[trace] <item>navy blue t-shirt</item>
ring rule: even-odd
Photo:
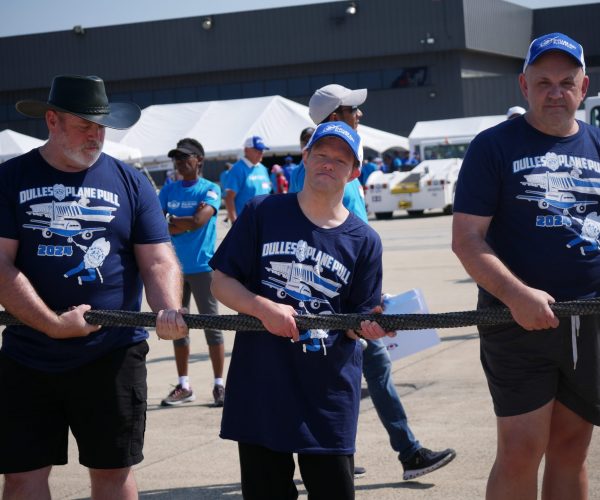
[[[354,454],[360,395],[362,351],[359,343],[348,338],[343,331],[318,330],[303,331],[299,343],[265,332],[237,332],[227,379],[227,392],[220,437],[263,446],[276,451],[321,454]],[[301,210],[295,193],[254,198],[250,201],[218,249],[210,263],[212,267],[238,280],[249,290],[274,301],[291,305],[301,314],[369,313],[381,301],[382,251],[380,239],[375,231],[351,213],[343,224],[333,229],[319,228],[310,222]]]
[[[546,135],[529,125],[523,116],[502,123],[479,134],[470,144],[459,175],[454,206],[454,211],[475,215],[493,217],[487,236],[487,242],[512,272],[530,286],[544,290],[558,300],[598,297],[600,289],[600,130],[578,121],[579,131],[574,135],[563,138]]]
[[[19,241],[15,265],[24,273],[44,302],[55,311],[86,303],[94,309],[140,311],[142,286],[134,253],[134,244],[151,244],[169,241],[167,226],[156,194],[149,181],[132,167],[104,154],[87,170],[74,173],[63,172],[49,166],[37,149],[3,164],[0,169],[0,237]],[[81,366],[115,349],[148,338],[144,328],[104,328],[85,337],[58,340],[25,326],[8,326],[3,333],[2,353],[21,363],[39,370],[57,372]]]

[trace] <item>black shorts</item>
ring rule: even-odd
[[[31,471],[48,466],[66,464],[68,460],[68,432],[70,428],[78,444],[80,464],[90,468],[107,469],[127,467],[141,462],[145,428],[147,390],[145,360],[149,345],[144,341],[137,344],[117,350],[85,366],[62,373],[41,372],[22,365],[0,353],[0,399],[2,407],[0,411],[0,474]]]
[[[571,321],[570,317],[560,318],[559,327],[555,329],[528,331],[514,324],[489,327],[479,327],[480,337],[480,357],[493,401],[495,413],[500,417],[519,415],[538,409],[555,398],[574,412],[594,425],[600,425],[600,316],[580,316],[579,334],[576,338],[578,360],[575,365]]]

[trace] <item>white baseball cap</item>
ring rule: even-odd
[[[515,115],[522,115],[526,113],[526,111],[523,107],[519,106],[514,106],[509,108],[506,114],[507,119],[509,119]]]
[[[309,104],[309,115],[315,124],[319,124],[340,106],[358,106],[364,103],[367,97],[367,89],[362,89],[352,90],[337,84],[330,84],[317,90],[310,99]]]

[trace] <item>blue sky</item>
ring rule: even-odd
[[[183,17],[216,14],[230,12],[271,8],[296,5],[323,3],[323,0],[176,0],[172,1],[158,0],[103,0],[96,2],[90,2],[83,0],[0,0],[0,37],[65,30],[69,30],[74,26],[93,27]],[[598,0],[509,0],[513,3],[534,8],[539,8],[588,3],[594,3]],[[348,1],[346,0],[328,0],[332,1]]]

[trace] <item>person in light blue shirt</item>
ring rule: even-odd
[[[189,308],[190,300],[193,295],[200,314],[218,315],[218,305],[210,290],[212,279],[212,269],[208,263],[215,251],[216,235],[216,218],[221,202],[221,190],[217,185],[200,176],[205,150],[197,140],[186,138],[179,141],[176,148],[167,153],[172,158],[181,180],[164,186],[159,194],[162,209],[167,216],[169,231],[175,250],[183,271],[183,306]],[[178,378],[178,383],[162,402],[162,406],[172,406],[194,401],[196,397],[189,382],[188,365],[190,350],[190,335],[174,341],[174,349]],[[222,406],[224,399],[223,371],[224,367],[224,351],[223,334],[220,330],[204,329],[214,375],[213,397],[215,406]]]
[[[297,168],[297,163],[296,165],[293,161],[293,157],[291,156],[286,156],[284,159],[284,163],[282,166],[284,174],[285,177],[289,184],[292,172]]]
[[[361,169],[361,173],[359,177],[360,184],[364,187],[367,183],[368,178],[374,171],[378,170],[378,166],[374,162],[372,157],[369,157],[363,165]]]
[[[352,91],[336,84],[325,87],[316,91],[309,104],[309,113],[314,122],[318,124],[329,121],[343,121],[356,130],[362,113],[358,107],[366,98],[366,89]],[[354,179],[345,185],[343,200],[343,205],[362,220],[367,223],[368,218],[361,184],[358,179]],[[289,192],[298,192],[302,190],[304,184],[305,174],[304,164],[302,162],[292,171]],[[335,97],[330,98],[328,87],[332,87],[335,92],[341,89],[355,93],[347,98],[358,104],[349,106],[342,105],[342,100]]]
[[[220,173],[219,178],[219,185],[221,189],[221,192],[223,192],[227,177],[232,167],[231,163],[227,162],[223,171]]]
[[[225,187],[225,203],[229,219],[233,224],[241,213],[245,205],[249,200],[258,195],[269,194],[272,188],[271,182],[267,168],[261,162],[263,157],[264,151],[269,149],[264,143],[263,139],[258,136],[252,136],[244,141],[244,156],[234,164],[227,176]]]

